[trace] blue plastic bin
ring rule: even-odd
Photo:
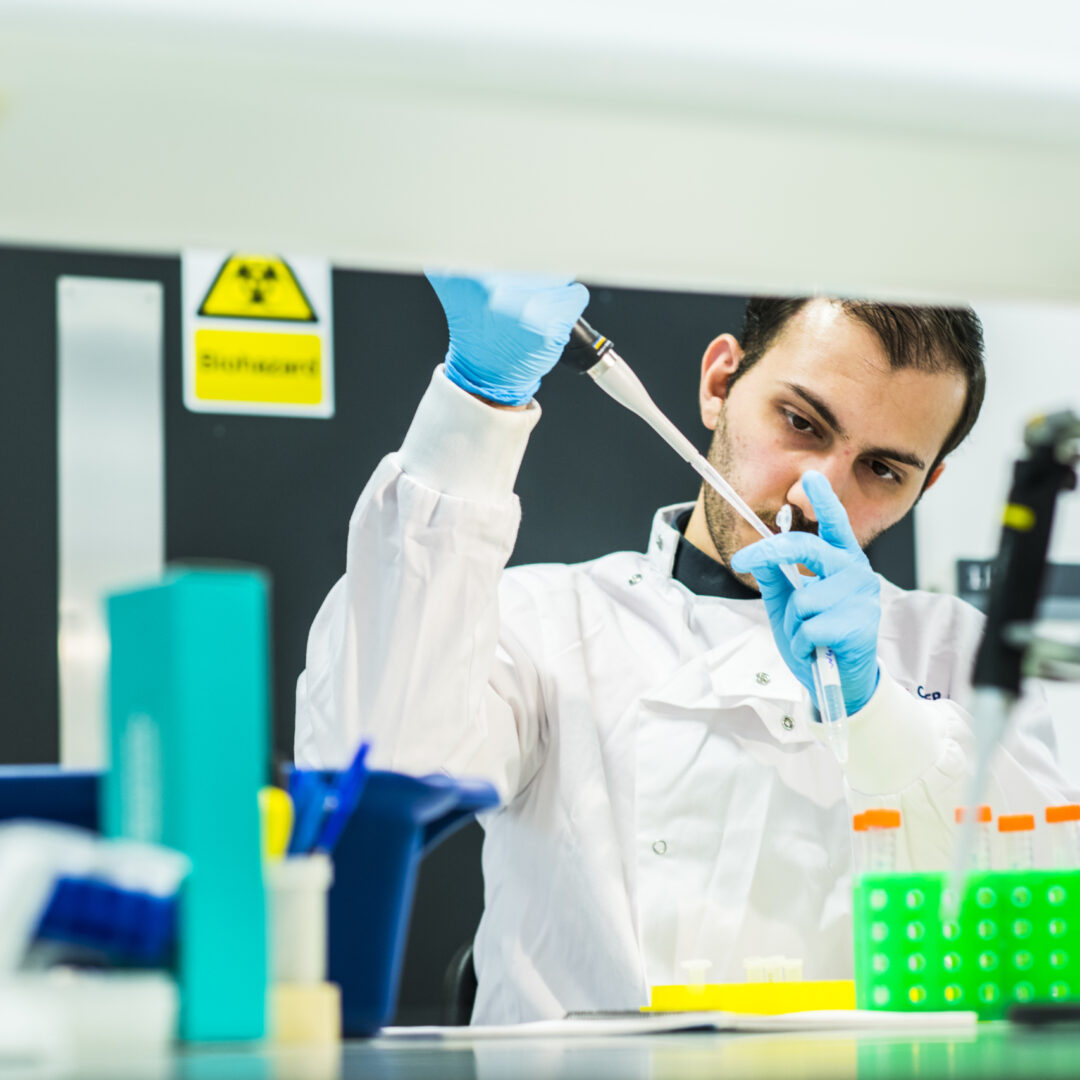
[[[498,805],[495,789],[487,782],[456,780],[441,774],[419,778],[388,772],[372,771],[359,804],[334,853],[335,880],[329,895],[329,978],[341,986],[345,1035],[367,1037],[391,1020],[395,1008],[420,858],[477,812]]]

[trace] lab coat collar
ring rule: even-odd
[[[729,708],[744,705],[754,710],[780,742],[809,741],[812,737],[808,724],[810,717],[809,696],[783,662],[775,646],[762,606],[760,619],[752,618],[758,625],[745,628],[719,646],[695,657],[681,668],[664,684],[653,689],[646,697],[652,704],[682,710]],[[670,578],[679,539],[683,538],[675,523],[693,503],[682,503],[660,509],[654,517],[647,556],[650,566]],[[699,599],[706,603],[734,603],[728,598],[719,599],[707,596]],[[749,616],[751,607],[747,601],[733,601]]]
[[[742,601],[760,600],[760,596],[755,590],[745,585],[724,566],[716,562],[688,542],[684,535],[685,521],[695,506],[692,502],[661,508],[654,518],[648,554],[652,565],[665,576],[673,576],[677,568],[679,582],[699,596],[713,596]]]
[[[661,508],[654,514],[647,554],[650,566],[664,576],[670,577],[678,544],[681,534],[677,527],[676,522],[681,513],[692,508],[693,503],[680,503]]]

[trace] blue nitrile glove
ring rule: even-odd
[[[589,301],[588,289],[568,278],[546,275],[487,274],[471,277],[425,271],[443,307],[449,328],[449,346],[444,365],[447,377],[464,390],[502,404],[519,405],[527,403],[537,391],[541,378],[557,363],[573,327]]]
[[[825,646],[834,650],[841,678],[846,708],[850,715],[865,706],[878,684],[877,646],[880,617],[880,583],[854,536],[846,512],[823,474],[808,470],[801,481],[819,522],[819,533],[793,532],[765,539],[736,552],[731,561],[733,571],[752,574],[758,582],[779,650],[791,670],[814,697],[812,666],[815,646]],[[819,577],[805,578],[803,587],[796,590],[780,570],[780,565],[801,563]]]

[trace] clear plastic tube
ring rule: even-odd
[[[1034,866],[1034,816],[1029,814],[999,815],[998,827],[1003,843],[1003,861],[1006,869],[1012,871],[1032,870]]]
[[[864,813],[864,821],[866,829],[867,859],[867,872],[871,874],[890,874],[896,872],[897,860],[898,835],[901,822],[901,814],[899,810],[882,808],[869,810]]]
[[[1071,870],[1080,869],[1080,804],[1068,804],[1060,806],[1046,807],[1045,817],[1051,842],[1052,864],[1054,869],[1064,869]]]
[[[752,983],[759,983],[765,981],[765,958],[758,956],[745,957],[743,961],[746,981]]]
[[[992,870],[994,863],[993,854],[994,844],[993,840],[994,834],[992,807],[984,804],[975,808],[975,834],[973,867],[976,871],[983,872]],[[967,809],[959,806],[955,811],[955,819],[958,831],[962,830],[967,816]]]
[[[865,813],[856,813],[853,817],[852,826],[853,830],[852,841],[853,876],[857,877],[866,872],[867,860],[867,828],[865,822]]]
[[[815,662],[812,670],[816,697],[825,727],[826,739],[838,760],[843,764],[847,759],[847,716],[838,669],[832,650],[819,648],[815,652]],[[791,528],[793,517],[792,507],[786,502],[777,514],[776,523],[781,533],[787,533]],[[802,577],[796,570],[794,578],[788,573],[789,579],[797,589],[803,586]],[[793,568],[784,567],[785,573]]]
[[[704,958],[693,958],[681,961],[680,966],[684,975],[686,989],[703,995],[707,981],[707,974],[713,963],[709,960]]]
[[[1007,728],[1014,702],[1013,696],[994,687],[976,687],[973,692],[970,707],[975,735],[974,765],[970,781],[968,806],[976,806],[982,803],[989,785],[991,760]],[[951,919],[956,917],[964,894],[966,877],[976,843],[976,821],[973,817],[965,820],[959,831],[946,889],[942,892],[941,917]]]

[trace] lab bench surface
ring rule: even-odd
[[[858,1036],[789,1034],[782,1035],[690,1034],[612,1038],[562,1038],[442,1043],[431,1040],[376,1039],[332,1048],[189,1048],[162,1061],[130,1059],[80,1063],[76,1070],[19,1071],[20,1077],[132,1080],[411,1080],[541,1080],[559,1076],[575,1080],[705,1080],[709,1078],[771,1080],[889,1080],[902,1077],[997,1078],[1080,1076],[1080,1028],[1018,1029],[999,1023],[982,1025],[974,1037],[917,1038],[862,1034]],[[0,1080],[9,1075],[0,1064]]]

